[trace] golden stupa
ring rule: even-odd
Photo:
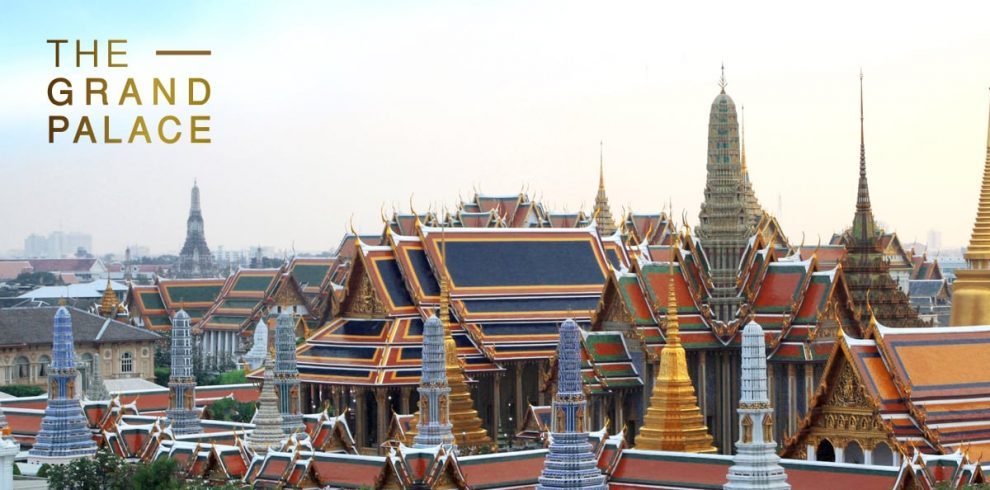
[[[955,270],[956,279],[953,285],[952,304],[950,326],[977,325],[990,325],[990,122],[988,122],[988,132],[985,164],[976,219],[969,245],[964,256],[967,262],[967,268]]]
[[[115,315],[119,306],[119,301],[114,291],[113,291],[111,282],[108,276],[106,287],[103,293],[98,311],[101,315],[109,317]]]
[[[475,453],[484,448],[494,451],[496,446],[489,436],[475,408],[461,362],[458,357],[456,345],[451,333],[449,312],[450,304],[450,292],[446,274],[441,273],[440,290],[440,309],[439,316],[444,328],[444,336],[447,382],[450,389],[449,400],[449,419],[451,423],[454,441],[462,455]],[[414,417],[406,434],[407,444],[411,444],[417,432],[418,417]]]
[[[697,397],[688,372],[685,350],[680,341],[676,297],[674,286],[673,265],[671,265],[671,275],[668,284],[668,293],[666,343],[661,352],[660,364],[648,409],[644,417],[644,424],[635,440],[635,447],[639,449],[702,453],[715,453],[716,449],[697,403]]]

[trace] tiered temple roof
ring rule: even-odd
[[[785,456],[806,457],[808,447],[814,448],[826,439],[836,446],[845,441],[856,440],[861,447],[870,447],[882,443],[907,455],[917,450],[929,454],[950,454],[958,450],[976,459],[990,453],[990,379],[990,359],[985,352],[990,340],[990,327],[950,327],[934,329],[907,329],[886,327],[873,318],[867,337],[861,339],[846,335],[837,344],[829,360],[807,416],[795,437],[789,440],[784,451]]]

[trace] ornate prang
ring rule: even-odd
[[[765,337],[763,329],[755,322],[751,322],[743,329],[742,348],[742,358],[741,395],[738,411],[741,437],[735,444],[737,452],[727,475],[728,482],[722,487],[727,490],[789,490],[786,473],[779,463],[779,458],[776,453],[776,444],[773,439],[773,409],[768,395]]]
[[[189,215],[187,221],[187,234],[185,242],[180,253],[176,276],[182,278],[189,278],[212,277],[215,273],[213,258],[205,239],[204,224],[200,204],[200,195],[198,186],[195,182],[191,192],[191,203]]]
[[[617,229],[610,208],[605,191],[603,160],[603,142],[600,142],[600,180],[592,214],[599,235],[604,236],[610,236],[614,234]]]
[[[171,370],[169,379],[170,403],[166,412],[173,434],[177,435],[196,434],[201,433],[202,429],[198,412],[195,405],[195,398],[196,380],[193,372],[192,359],[192,345],[190,317],[184,310],[180,310],[174,317],[171,338]]]
[[[558,350],[558,388],[552,404],[553,416],[549,450],[539,482],[538,489],[585,489],[606,490],[605,477],[598,468],[596,457],[592,452],[588,438],[586,414],[586,402],[580,370],[581,356],[581,345],[579,328],[573,320],[568,319],[560,326],[560,340]]]
[[[285,434],[292,434],[305,428],[302,419],[299,388],[300,384],[296,358],[295,327],[295,317],[284,311],[277,316],[275,334],[275,363],[274,380],[279,400],[279,407],[283,420],[283,430]]]
[[[40,464],[66,464],[76,459],[92,457],[97,449],[80,404],[74,391],[74,383],[77,373],[74,360],[74,346],[71,315],[64,306],[57,310],[54,319],[54,325],[51,369],[49,371],[49,381],[48,402],[35,443],[29,452],[28,462]]]

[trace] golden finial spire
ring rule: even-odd
[[[673,262],[670,263],[670,277],[668,281],[667,329],[666,336],[666,344],[672,347],[681,345],[679,333],[679,325],[675,284],[675,271]]]
[[[725,94],[725,87],[727,86],[727,82],[725,78],[724,67],[724,61],[721,66],[721,76],[719,81],[719,85],[721,90],[721,94]]]
[[[985,164],[978,207],[977,214],[970,242],[965,255],[967,261],[972,269],[990,269],[990,117],[988,117],[988,131],[987,135]]]

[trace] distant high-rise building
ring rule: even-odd
[[[933,254],[941,250],[941,231],[933,229],[928,231],[927,236],[927,246],[926,251],[932,252]]]
[[[192,278],[213,277],[215,274],[213,257],[206,242],[204,228],[204,223],[201,211],[199,187],[195,182],[191,192],[191,205],[187,225],[187,235],[181,251],[176,276],[182,278]]]
[[[31,234],[24,241],[24,255],[28,258],[57,258],[72,257],[76,255],[78,251],[83,250],[88,253],[92,254],[92,236],[87,233],[54,231],[45,236],[38,234]]]

